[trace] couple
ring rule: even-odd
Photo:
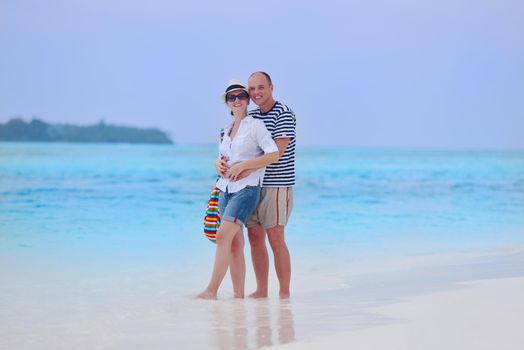
[[[196,297],[204,299],[216,299],[218,289],[229,267],[236,299],[244,297],[245,268],[243,226],[247,226],[253,265],[256,277],[257,290],[249,296],[256,298],[266,298],[268,294],[269,259],[265,242],[267,234],[274,257],[274,263],[280,286],[279,296],[284,299],[290,296],[290,283],[291,269],[290,256],[284,237],[284,227],[287,223],[293,204],[293,194],[292,187],[295,182],[295,116],[289,108],[272,97],[273,86],[270,76],[264,72],[255,72],[249,78],[247,88],[235,80],[229,83],[222,98],[230,109],[233,120],[224,130],[224,137],[219,147],[219,158],[215,162],[215,166],[220,176],[216,186],[220,189],[219,204],[221,224],[216,236],[216,255],[211,279],[206,289]],[[248,113],[247,108],[251,98],[258,108]]]

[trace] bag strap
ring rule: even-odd
[[[222,143],[224,137],[225,129],[223,128],[221,128],[219,132],[220,134],[220,143]],[[217,175],[217,177],[216,181],[218,181],[220,179],[220,175]]]

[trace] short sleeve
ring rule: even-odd
[[[275,129],[272,136],[276,139],[281,138],[295,138],[296,134],[296,120],[294,115],[292,111],[288,110],[281,113],[276,121]]]
[[[256,141],[258,145],[266,154],[269,153],[278,152],[278,148],[271,135],[267,129],[263,121],[259,120],[254,120],[255,130],[255,135]]]

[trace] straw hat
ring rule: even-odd
[[[249,94],[249,93],[244,84],[237,80],[230,80],[226,88],[224,93],[222,94],[221,98],[224,103],[226,102],[226,95],[230,92],[235,91],[242,90]]]

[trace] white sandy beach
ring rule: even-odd
[[[396,349],[403,350],[417,349],[432,350],[463,350],[467,349],[484,350],[524,350],[524,277],[515,278],[484,280],[464,283],[462,288],[411,298],[406,301],[369,310],[395,320],[389,324],[333,334],[273,347],[270,349],[287,350],[341,349],[362,350]]]
[[[48,265],[48,273],[19,268],[17,272],[0,269],[9,283],[0,292],[0,349],[103,349],[122,350],[151,348],[158,349],[240,350],[249,349],[378,349],[476,349],[519,350],[524,348],[524,263],[524,251],[515,248],[482,253],[434,255],[396,259],[398,265],[388,262],[372,265],[343,264],[351,275],[324,265],[318,259],[311,265],[297,265],[295,280],[296,292],[290,301],[279,301],[274,290],[268,300],[232,300],[228,282],[218,301],[204,301],[192,299],[206,273],[195,270],[182,280],[158,265],[135,268],[113,266],[103,274],[97,265],[91,269]]]

